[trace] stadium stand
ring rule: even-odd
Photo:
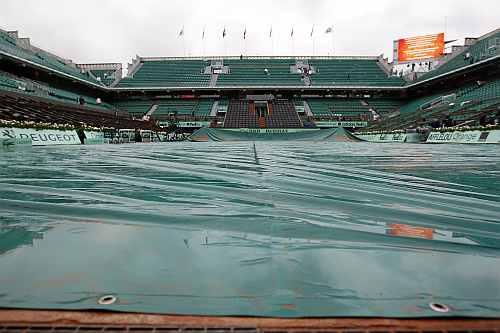
[[[7,72],[0,71],[0,89],[45,98],[53,99],[72,104],[81,104],[80,98],[83,98],[83,103],[98,108],[113,109],[113,106],[107,103],[97,103],[97,99],[84,94],[75,93],[64,90],[51,87],[41,82],[19,77]]]
[[[368,59],[334,59],[309,59],[309,65],[313,66],[314,72],[311,76],[312,86],[331,86],[335,85],[350,86],[358,85],[367,86],[400,86],[404,85],[404,81],[398,77],[392,77],[385,73],[378,63],[378,58]]]
[[[115,103],[115,106],[120,109],[123,110],[127,111],[132,117],[137,118],[141,118],[156,104],[152,101],[148,100],[130,100],[128,101],[123,101]]]
[[[0,118],[7,120],[28,121],[58,124],[67,124],[77,126],[86,125],[98,127],[131,128],[150,128],[150,123],[131,120],[127,114],[96,109],[75,105],[71,106],[67,104],[60,103],[53,101],[48,101],[32,96],[26,96],[4,91],[0,92]]]
[[[13,37],[6,32],[0,29],[0,54],[8,56],[13,56],[23,60],[31,62],[39,65],[44,66],[50,70],[55,70],[91,83],[101,85],[101,83],[94,79],[87,73],[83,73],[75,66],[68,64],[62,59],[40,49],[31,46],[29,47],[22,47],[17,38]]]
[[[155,112],[151,116],[154,118],[162,118],[173,115],[177,116],[181,116],[204,117],[209,116],[213,103],[213,99],[189,99],[185,100],[179,99],[173,100],[162,100],[157,102],[158,107]]]
[[[314,69],[314,73],[309,76],[291,71],[296,65],[297,60],[293,58],[267,58],[258,57],[254,58],[233,58],[219,59],[227,70],[218,74],[215,83],[215,87],[248,86],[306,86],[310,77],[313,86],[355,85],[372,86],[401,86],[405,83],[401,78],[389,76],[378,63],[379,59],[375,57],[364,59],[335,58],[301,59],[305,63],[311,65]],[[131,76],[123,78],[117,86],[121,88],[132,87],[208,87],[213,75],[205,73],[205,69],[211,65],[210,60],[169,58],[159,60],[142,58],[137,71]]]
[[[224,128],[258,128],[257,118],[255,115],[251,115],[249,111],[249,104],[247,100],[231,100],[228,105],[228,107],[224,122]]]
[[[301,75],[297,73],[290,73],[290,67],[295,65],[295,59],[274,59],[270,58],[266,59],[234,59],[224,60],[224,65],[229,67],[229,74],[219,74],[217,82],[217,86],[297,86],[304,85],[301,79]]]
[[[385,115],[385,114],[393,112],[400,108],[403,104],[403,101],[399,99],[369,99],[365,100],[370,108],[371,108],[381,115]]]
[[[206,60],[182,59],[172,58],[174,59],[152,60],[142,59],[139,69],[131,76],[123,78],[116,86],[121,87],[207,87],[211,78],[211,74],[203,74],[205,67],[210,65]]]
[[[303,127],[300,119],[295,109],[294,103],[287,100],[275,100],[267,103],[267,114],[259,116],[256,111],[255,104],[254,102],[246,100],[230,100],[224,123],[224,128],[299,128]]]
[[[116,79],[114,70],[99,70],[95,69],[90,71],[94,77],[95,77],[101,82],[108,86],[110,86]]]
[[[369,107],[367,103],[359,99],[307,99],[307,102],[314,116],[318,118],[327,118],[332,117],[346,119],[358,119],[364,116],[365,118],[371,116],[371,112],[369,111]]]
[[[399,115],[395,117],[391,117],[369,127],[368,130],[390,130],[412,128],[429,125],[437,122],[440,126],[444,120],[450,126],[456,126],[468,121],[481,118],[485,113],[492,112],[497,112],[496,106],[500,104],[500,79],[493,79],[487,82],[469,84],[458,89],[447,91],[443,93],[420,97],[412,100],[404,105],[399,110]]]
[[[287,100],[278,100],[273,101],[270,105],[271,109],[270,114],[265,117],[266,124],[265,128],[299,128],[303,127],[301,123],[300,119],[295,109],[294,103]]]

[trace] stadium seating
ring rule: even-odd
[[[131,100],[127,101],[124,101],[115,103],[115,106],[120,109],[123,110],[127,111],[132,117],[137,118],[142,118],[152,107],[155,103],[153,101],[143,100]]]
[[[50,69],[59,71],[90,82],[101,85],[98,81],[93,79],[88,73],[83,73],[77,68],[68,64],[44,51],[40,50],[34,51],[23,48],[17,45],[17,40],[2,30],[0,30],[0,52],[5,52],[6,54],[21,58],[28,61],[47,67]]]
[[[369,107],[373,109],[378,113],[383,116],[384,114],[393,112],[400,108],[402,106],[403,102],[402,100],[392,99],[366,99],[365,101],[368,103]]]
[[[477,118],[484,110],[488,110],[500,103],[500,79],[496,79],[479,85],[476,83],[467,85],[458,89],[418,98],[414,99],[402,106],[399,110],[400,114],[396,117],[391,117],[371,126],[369,129],[374,130],[388,130],[401,129],[423,125],[429,125],[431,121],[447,119],[454,122],[455,124]]]
[[[97,108],[111,109],[114,107],[107,103],[102,102],[98,104],[95,97],[91,97],[85,94],[75,93],[64,90],[51,87],[46,84],[36,81],[31,80],[26,78],[22,78],[6,72],[0,71],[0,90],[5,90],[39,97],[52,99],[73,104],[79,104],[79,98],[84,98],[85,104]]]
[[[500,28],[498,30],[489,35],[487,35],[480,39],[474,44],[447,61],[436,69],[425,74],[419,77],[418,81],[426,80],[452,71],[487,59],[500,54]],[[468,53],[469,57],[466,56]]]
[[[188,59],[183,60],[143,60],[139,69],[134,73],[133,77],[127,77],[122,79],[117,86],[120,87],[161,87],[165,86],[172,87],[206,87],[209,83],[211,75],[202,73],[205,67],[209,65],[208,61]]]
[[[214,101],[211,99],[205,99],[201,100],[197,99],[192,99],[184,100],[175,99],[171,100],[162,100],[157,102],[158,107],[152,115],[155,118],[167,116],[171,115],[182,116],[204,117],[209,115]]]
[[[94,69],[89,71],[103,83],[108,86],[110,86],[116,79],[115,74],[116,70],[98,70]]]
[[[44,100],[39,98],[0,91],[0,119],[23,121],[28,121],[59,124],[70,124],[78,127],[84,124],[97,127],[132,128],[151,128],[151,123],[135,121],[128,118],[128,115],[113,111],[108,111],[88,108],[76,105],[71,105]]]
[[[264,117],[259,118],[256,113],[251,112],[250,102],[247,100],[231,100],[229,103],[228,110],[224,122],[224,127],[227,128],[299,128],[303,127],[294,106],[293,102],[286,100],[275,100],[269,103],[268,109],[270,113]]]
[[[306,99],[312,112],[316,116],[333,116],[337,115],[350,116],[356,116],[362,114],[366,114],[370,113],[368,105],[364,103],[359,99]]]
[[[277,99],[279,100],[274,100],[271,104],[272,112],[265,118],[266,124],[266,128],[299,128],[303,127],[301,123],[300,119],[295,109],[293,102],[286,100],[281,100]]]
[[[335,85],[350,86],[358,85],[369,86],[401,86],[405,83],[401,78],[395,77],[389,77],[382,69],[379,65],[377,59],[372,60],[360,59],[311,59],[308,64],[314,67],[315,73],[311,75],[312,86],[331,86]]]
[[[217,86],[291,86],[300,86],[305,84],[301,80],[301,74],[290,73],[290,66],[296,63],[295,59],[244,59],[234,59],[224,60],[224,65],[229,67],[230,72],[227,74],[219,74],[217,81]]]

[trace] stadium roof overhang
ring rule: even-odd
[[[180,87],[158,86],[156,87],[119,87],[112,88],[113,91],[118,92],[154,92],[169,93],[184,92],[193,93],[197,92],[208,93],[233,92],[243,92],[247,91],[256,92],[279,92],[308,93],[322,93],[322,94],[330,92],[335,93],[352,92],[369,93],[386,91],[384,92],[402,92],[406,88],[402,86],[395,86],[391,87],[383,86],[231,86],[209,87]]]
[[[40,69],[50,73],[54,74],[63,78],[71,80],[85,85],[90,87],[95,88],[102,90],[106,90],[107,87],[91,82],[70,74],[62,72],[57,70],[31,61],[0,50],[0,56],[3,56],[16,62],[25,65],[27,65],[35,69]]]

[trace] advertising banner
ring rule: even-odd
[[[75,130],[58,130],[44,129],[40,130],[28,128],[0,128],[0,141],[2,145],[21,144],[30,144],[33,146],[58,145],[76,145],[81,144],[80,140]]]
[[[500,143],[500,130],[485,131],[474,130],[470,131],[464,131],[442,132],[431,132],[428,137],[426,142],[429,143]]]

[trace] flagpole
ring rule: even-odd
[[[332,43],[332,56],[334,56],[334,32],[332,31],[331,33],[332,37],[331,39]]]
[[[202,35],[202,55],[204,58],[206,53],[205,44],[205,32],[206,28],[204,25]]]
[[[314,57],[315,54],[315,45],[314,30],[314,26],[313,24],[311,31],[310,36],[312,40],[312,51]]]

